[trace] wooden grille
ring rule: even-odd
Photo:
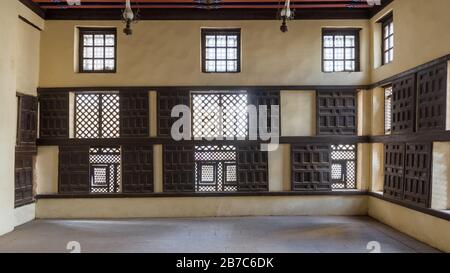
[[[171,137],[171,128],[173,124],[178,118],[172,118],[171,116],[172,108],[177,105],[181,105],[190,106],[190,97],[188,92],[180,91],[171,91],[167,92],[158,92],[158,136],[163,137]]]
[[[76,94],[75,131],[76,138],[86,138],[90,139],[97,138],[116,138],[120,137],[120,116],[119,101],[120,99],[118,94],[110,93],[101,94],[87,93],[85,94]]]
[[[195,166],[196,170],[195,175],[195,188],[197,192],[230,192],[237,191],[237,150],[235,146],[195,146]]]
[[[90,187],[89,183],[90,179],[89,174],[89,146],[59,146],[59,193],[89,193]]]
[[[355,91],[321,91],[317,93],[317,133],[320,135],[328,135],[332,134],[341,135],[354,135],[357,133],[356,114],[357,113],[356,106]]]
[[[415,75],[411,75],[397,80],[393,82],[392,87],[393,92],[392,107],[392,133],[397,134],[414,133],[415,113]]]
[[[148,92],[132,91],[125,92],[120,92],[120,135],[123,137],[149,137],[149,99]]]
[[[432,147],[432,143],[406,143],[405,166],[405,173],[404,192],[403,199],[407,202],[426,207],[430,207],[431,178]]]
[[[356,189],[356,145],[331,145],[331,169],[332,189]]]
[[[40,113],[40,122],[39,126],[40,130],[40,138],[69,138],[69,93],[61,93],[51,94],[47,93],[43,94],[42,93],[39,95]]]
[[[292,179],[292,190],[297,191],[328,191],[332,190],[331,167],[330,145],[326,144],[306,144],[304,145],[291,145],[291,157]]]
[[[385,144],[385,148],[384,185],[384,195],[388,196],[395,199],[403,200],[404,182],[404,168],[405,148],[405,144],[401,143],[389,143]]]
[[[30,203],[34,200],[33,191],[33,157],[30,155],[23,156],[16,156],[15,161],[15,207],[23,206]]]
[[[21,96],[19,98],[18,120],[17,133],[17,142],[18,146],[29,145],[35,146],[37,137],[37,117],[38,101],[36,97],[30,96]]]
[[[445,130],[446,126],[446,111],[447,89],[447,64],[444,63],[418,73],[418,106],[417,129],[418,131],[441,130]]]
[[[120,192],[121,176],[121,159],[120,148],[90,148],[90,153],[89,158],[90,162],[90,193],[116,193]]]
[[[126,145],[122,147],[123,181],[122,192],[127,193],[150,193],[154,191],[153,162],[153,146],[150,145],[146,146],[136,146]]]
[[[195,192],[195,170],[194,145],[165,145],[163,148],[163,184],[165,192]]]
[[[272,106],[280,106],[280,92],[277,90],[272,90],[268,91],[253,91],[248,93],[248,98],[249,104],[256,106],[259,111],[259,106],[266,105],[267,107],[267,125],[268,131],[272,132],[273,130],[277,130],[280,132],[279,128],[280,124],[280,115],[278,112],[278,116],[272,118],[279,120],[278,121],[278,128],[274,127],[272,123],[272,119],[271,112]]]
[[[259,145],[250,145],[246,146],[242,145],[237,146],[238,151],[237,156],[237,165],[238,187],[238,191],[269,191],[268,180],[268,153],[265,151],[261,151]]]

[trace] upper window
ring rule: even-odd
[[[206,73],[233,73],[240,72],[240,29],[202,29],[202,71]]]
[[[383,64],[387,64],[392,62],[394,57],[394,28],[393,17],[392,13],[387,16],[381,20],[382,26],[382,40],[383,60]]]
[[[79,72],[89,73],[87,72],[102,73],[114,73],[116,70],[116,29],[108,28],[79,28],[80,37],[79,38]]]
[[[392,86],[388,86],[390,87],[386,87],[384,92],[385,98],[385,134],[391,134],[392,132],[392,103],[393,91]]]
[[[324,29],[323,32],[323,72],[350,72],[359,71],[360,67],[359,60],[359,33],[360,29]]]

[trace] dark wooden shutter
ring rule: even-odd
[[[237,164],[238,186],[238,191],[269,191],[268,176],[268,152],[260,150],[260,146],[258,145],[246,146],[241,145],[237,146],[238,151],[237,156]]]
[[[424,207],[430,207],[431,175],[432,149],[432,143],[406,143],[405,166],[405,173],[404,192],[403,199],[407,202]]]
[[[172,108],[177,105],[183,105],[190,106],[190,96],[189,92],[183,91],[159,91],[158,94],[158,136],[163,137],[170,137],[171,133],[171,128],[173,124],[177,119],[171,117]]]
[[[385,155],[384,178],[384,195],[396,199],[401,200],[403,199],[404,183],[404,168],[405,148],[405,144],[401,143],[389,143],[385,145]]]
[[[124,92],[120,92],[120,133],[121,137],[149,137],[149,97],[148,92],[140,91],[126,91]]]
[[[154,188],[153,165],[153,145],[143,146],[131,146],[127,145],[122,147],[122,182],[123,186],[122,189],[123,193],[152,193]]]
[[[195,170],[194,145],[163,145],[163,184],[165,192],[195,192]]]
[[[254,105],[256,106],[258,111],[259,111],[259,106],[264,105],[268,106],[267,107],[267,123],[269,131],[270,132],[272,131],[271,116],[271,107],[272,105],[276,105],[280,106],[280,91],[276,90],[271,90],[267,91],[249,91],[248,94],[248,104]],[[280,113],[276,118],[277,118],[279,122],[280,124]],[[258,125],[259,123],[259,118],[258,120]],[[281,107],[280,110],[281,112]]]
[[[392,85],[393,92],[392,101],[392,133],[397,134],[414,133],[415,115],[415,75],[411,75],[394,81]]]
[[[445,130],[446,126],[446,117],[447,85],[447,63],[444,63],[425,70],[418,73],[418,106],[417,129],[418,131],[441,130]]]
[[[292,190],[297,191],[332,191],[332,183],[330,171],[331,165],[330,146],[327,144],[303,144],[301,145],[291,145]]]
[[[56,93],[52,94],[48,93],[43,93],[39,95],[40,111],[40,138],[69,138],[69,93]]]
[[[90,186],[89,184],[90,180],[89,173],[89,146],[59,146],[59,193],[89,193]]]
[[[19,96],[18,126],[17,135],[17,146],[35,146],[37,137],[37,116],[38,102],[36,97],[23,95],[25,96]]]
[[[320,91],[316,92],[317,108],[317,135],[357,135],[357,112],[355,90],[324,91]]]
[[[15,207],[23,206],[32,202],[34,198],[33,193],[33,158],[31,155],[17,156],[16,154],[15,163]]]

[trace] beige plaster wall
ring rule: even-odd
[[[290,31],[284,34],[279,31],[279,21],[142,21],[133,26],[134,35],[127,37],[120,31],[123,27],[122,21],[46,21],[46,26],[42,36],[41,48],[40,87],[69,86],[108,86],[213,85],[330,85],[369,84],[369,22],[365,20],[298,20],[290,22]],[[116,74],[80,74],[74,72],[74,35],[76,26],[112,26],[118,28],[118,65]],[[201,27],[237,27],[242,29],[242,72],[233,74],[210,74],[201,72]],[[322,27],[361,27],[361,72],[349,73],[321,73],[321,31]]]
[[[432,208],[440,210],[445,210],[450,209],[450,183],[449,185],[450,177],[450,142],[433,142],[432,183]]]
[[[436,248],[446,252],[450,252],[450,221],[448,221],[438,218],[413,210],[373,197],[368,197],[369,215],[370,216],[402,232]]]
[[[280,144],[276,150],[271,151],[268,153],[269,173],[269,191],[273,192],[290,191],[291,189],[291,183],[290,154],[290,144]]]
[[[380,87],[373,89],[371,93],[372,100],[371,101],[371,127],[370,134],[374,136],[380,135],[384,135],[385,133],[385,117],[384,115],[385,113],[384,88]]]
[[[38,149],[38,153],[36,159],[36,172],[37,188],[36,190],[37,194],[50,194],[58,192],[58,176],[59,148],[56,146],[39,146]]]
[[[371,177],[370,181],[371,181],[370,185],[369,190],[373,192],[378,192],[383,191],[384,173],[384,144],[382,143],[372,143],[371,146]]]
[[[357,126],[358,132],[356,133],[360,136],[365,136],[370,135],[371,131],[371,117],[372,119],[371,112],[372,107],[371,103],[372,95],[372,91],[370,90],[359,90],[357,94],[357,113],[358,121]]]
[[[360,142],[357,146],[358,151],[357,152],[357,180],[356,178],[357,189],[367,191],[371,182],[371,144],[361,143]]]
[[[281,136],[312,136],[316,135],[316,91],[280,91],[281,123]]]
[[[236,216],[259,216],[282,215],[367,215],[367,196],[262,196],[257,197],[211,197],[137,198],[81,199],[38,199],[36,210],[37,218],[64,218],[68,219],[87,218],[160,217],[203,217]]]
[[[448,29],[450,25],[450,1],[446,0],[395,0],[382,11],[370,20],[371,29],[373,33],[371,41],[372,45],[371,61],[372,65],[371,74],[371,81],[376,82],[384,79],[432,60],[450,53],[450,33]],[[393,62],[387,65],[381,66],[381,29],[376,22],[385,14],[393,9],[394,21],[394,58]]]

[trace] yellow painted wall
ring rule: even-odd
[[[450,53],[450,32],[448,31],[450,24],[450,1],[446,0],[395,0],[370,21],[371,28],[373,32],[371,41],[373,49],[371,55],[372,60],[371,81],[376,82],[384,79],[432,60]],[[381,37],[381,29],[376,22],[385,14],[391,10],[394,10],[394,61],[388,65],[380,66],[381,62]]]
[[[369,84],[369,22],[365,20],[335,20],[331,21],[321,20],[299,20],[290,22],[290,31],[284,34],[279,31],[279,21],[142,21],[133,26],[134,34],[130,38],[121,33],[123,26],[122,21],[47,21],[45,30],[42,35],[40,87],[71,86],[89,86],[186,85],[306,85]],[[112,26],[118,28],[118,70],[116,74],[80,74],[74,72],[74,35],[76,26]],[[242,72],[233,74],[215,74],[201,73],[201,27],[237,27],[242,29]],[[361,67],[363,72],[349,73],[321,73],[321,28],[331,26],[364,28],[361,32]]]

